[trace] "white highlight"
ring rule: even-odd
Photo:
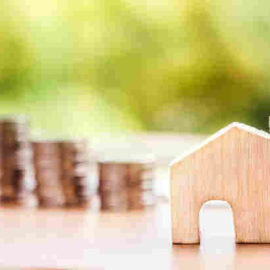
[[[270,134],[262,130],[260,130],[242,123],[236,122],[234,122],[230,124],[217,132],[209,137],[200,144],[192,148],[179,157],[172,161],[169,166],[172,166],[177,163],[181,161],[188,156],[194,153],[211,142],[215,140],[219,137],[223,135],[227,132],[233,128],[237,128],[245,131],[252,134],[262,137],[266,139],[270,139]]]

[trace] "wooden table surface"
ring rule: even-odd
[[[207,269],[255,269],[270,269],[270,245],[234,245],[233,236],[231,214],[227,208],[209,206],[201,215],[201,235],[202,241],[201,245],[184,245],[172,246],[170,240],[170,219],[169,204],[164,202],[151,210],[123,213],[101,213],[95,210],[88,211],[70,210],[46,210],[24,209],[0,209],[0,264],[3,268],[28,268],[35,267],[39,268],[80,269]]]

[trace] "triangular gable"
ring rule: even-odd
[[[178,157],[170,163],[170,167],[171,166],[181,161],[186,157],[194,153],[206,145],[215,140],[233,128],[238,128],[252,134],[268,139],[270,139],[270,134],[262,130],[260,130],[242,123],[234,122],[223,128],[214,134],[210,136],[206,139],[200,144],[192,148],[188,151],[183,154],[179,157]]]

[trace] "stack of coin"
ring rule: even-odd
[[[60,149],[58,141],[37,141],[32,143],[33,150],[34,154],[34,162],[35,176],[37,183],[36,189],[37,193],[38,203],[40,207],[57,207],[63,204],[63,196],[61,184],[61,170]]]
[[[154,204],[153,185],[153,163],[134,163],[129,165],[129,169],[128,188],[128,206],[130,210],[141,209]]]
[[[154,198],[152,188],[152,172],[153,168],[152,163],[141,163],[135,162],[131,163],[117,162],[99,162],[99,191],[101,206],[101,210],[119,211],[124,210],[141,209],[153,204]]]
[[[66,206],[72,206],[85,207],[89,206],[90,198],[89,175],[89,159],[88,140],[71,140],[69,141],[62,141],[60,144],[61,152],[62,172],[61,179],[63,188],[65,203]]]
[[[28,122],[26,118],[22,118],[18,117],[18,118],[5,119],[1,121],[2,136],[3,164],[2,191],[2,200],[5,202],[12,202],[20,204],[26,202],[28,190],[27,185],[27,177],[29,177],[29,172],[31,168],[31,150],[30,146],[28,142]]]
[[[3,125],[3,124],[1,120],[0,121],[0,181],[1,179],[0,184],[0,198],[3,198],[3,189],[4,185],[3,176],[3,127],[2,129]]]
[[[103,162],[99,162],[99,192],[101,205],[101,209],[104,210],[117,211],[126,210],[128,207],[128,202],[127,197],[128,195],[127,190],[128,168],[125,164],[121,163],[109,162],[110,163]]]

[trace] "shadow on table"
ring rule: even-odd
[[[255,267],[259,269],[270,269],[270,244],[233,244],[232,242],[233,249],[228,249],[228,243],[222,246],[222,238],[220,245],[215,247],[217,249],[205,249],[205,246],[199,245],[176,245],[172,247],[172,257],[173,269],[227,269],[231,269],[244,270],[255,269]],[[217,239],[214,241],[217,242]]]

